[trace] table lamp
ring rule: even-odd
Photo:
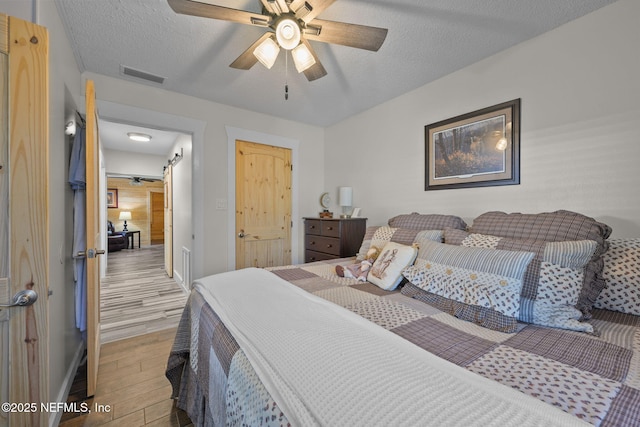
[[[124,231],[128,231],[127,226],[127,220],[131,220],[132,219],[131,212],[129,211],[121,211],[119,215],[119,220],[124,220],[123,232]]]
[[[349,212],[351,210],[353,194],[352,187],[339,187],[339,203],[343,210],[341,217],[344,218],[349,218],[350,216]]]

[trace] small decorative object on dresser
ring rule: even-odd
[[[366,218],[304,218],[305,222],[305,262],[310,262],[355,256],[360,248],[366,229]]]
[[[333,213],[328,210],[331,200],[330,196],[328,192],[324,192],[320,197],[320,203],[323,209],[319,214],[320,219],[321,218],[333,218]]]

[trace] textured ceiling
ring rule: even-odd
[[[264,33],[265,29],[217,20],[176,14],[165,0],[55,0],[72,45],[80,71],[88,71],[150,85],[232,106],[320,126],[328,126],[423,85],[502,50],[545,32],[608,4],[613,0],[339,0],[317,17],[322,19],[388,28],[387,38],[378,53],[310,41],[328,74],[312,83],[296,72],[290,60],[286,76],[283,50],[272,69],[268,70],[258,63],[249,71],[233,69],[227,66]],[[209,0],[213,4],[260,13],[260,0]],[[122,65],[166,78],[163,84],[151,83],[121,74]],[[289,86],[289,100],[284,99],[285,80]]]

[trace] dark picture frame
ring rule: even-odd
[[[510,185],[520,185],[520,98],[516,99],[425,126],[425,191],[435,190]]]
[[[107,208],[118,208],[118,190],[113,188],[109,188],[111,189],[107,189],[107,195],[106,193],[107,201]]]

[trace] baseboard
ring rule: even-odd
[[[55,402],[66,402],[76,374],[84,353],[85,345],[84,341],[81,340],[66,374]],[[59,425],[63,412],[64,411],[57,411],[51,413],[49,417],[49,426],[54,427]]]
[[[177,270],[174,270],[174,279],[176,282],[176,283],[180,285],[185,292],[189,293],[190,291],[191,290],[187,288],[182,277],[178,272]]]

